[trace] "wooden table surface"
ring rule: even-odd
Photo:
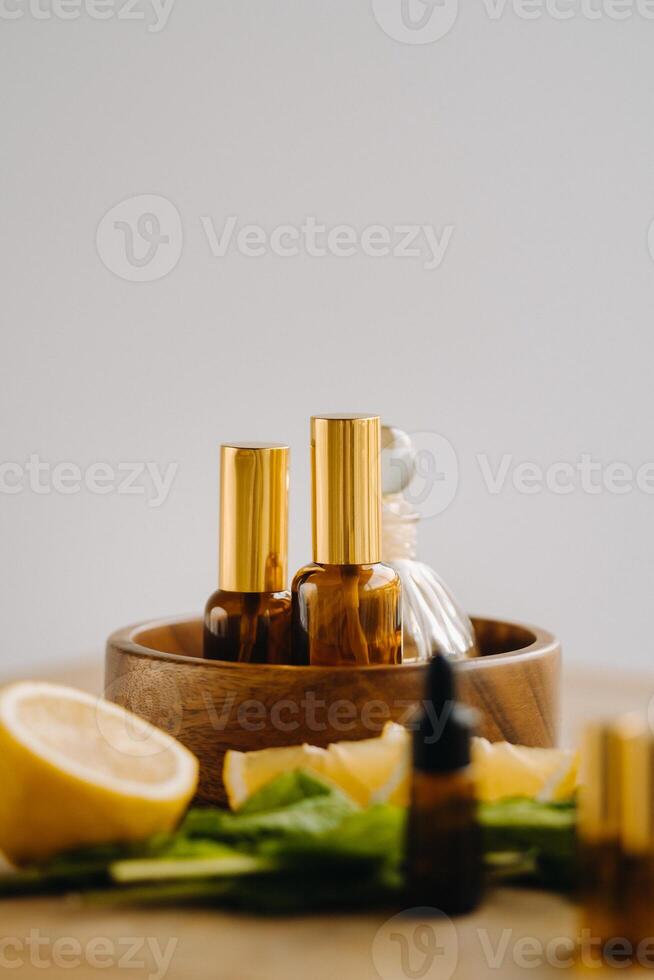
[[[482,980],[486,977],[507,980],[524,976],[542,980],[568,973],[566,938],[576,934],[576,914],[572,905],[558,897],[541,893],[503,889],[492,892],[479,912],[451,923],[419,917],[394,919],[382,914],[262,918],[208,911],[111,910],[87,906],[73,899],[25,899],[0,902],[0,971],[21,979],[48,976],[113,980],[126,977],[178,980],[203,976],[215,980],[329,980]],[[564,686],[564,741],[572,742],[587,718],[620,710],[646,710],[654,693],[654,677],[568,668]],[[51,678],[99,692],[101,688],[101,666],[95,662],[56,672]],[[592,970],[594,977],[614,976],[616,971]]]

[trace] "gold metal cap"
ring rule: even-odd
[[[590,843],[601,843],[618,842],[621,828],[622,770],[622,734],[614,721],[593,722],[586,728],[582,752],[582,777],[579,798],[578,824],[580,837]]]
[[[219,581],[221,590],[238,592],[277,592],[287,588],[288,491],[289,451],[287,445],[275,444],[250,443],[221,445]]]
[[[373,564],[381,561],[381,481],[380,456],[381,428],[379,415],[338,414],[314,416],[311,421],[313,540],[313,558],[320,564]]]
[[[635,717],[631,717],[623,722],[623,750],[622,795],[624,802],[622,820],[622,845],[625,852],[632,855],[642,856],[654,854],[654,739],[645,721]]]

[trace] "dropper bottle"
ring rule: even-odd
[[[401,662],[401,583],[395,570],[381,562],[381,428],[379,416],[371,415],[325,415],[311,418],[313,563],[300,569],[293,580],[293,661],[299,665],[325,666],[382,664],[391,665]]]
[[[290,662],[291,595],[287,588],[288,487],[289,449],[281,444],[236,443],[221,446],[219,588],[207,601],[204,618],[204,656],[208,659],[255,663],[286,664]]]
[[[453,670],[444,656],[438,653],[428,663],[425,702],[413,726],[413,782],[408,824],[407,859],[407,901],[414,906],[430,907],[449,915],[464,914],[473,910],[479,903],[482,891],[482,856],[480,831],[477,820],[477,801],[471,762],[471,737],[476,721],[476,711],[456,702]]]

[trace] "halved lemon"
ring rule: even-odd
[[[15,863],[43,860],[62,850],[104,842],[137,840],[174,828],[195,792],[198,776],[198,760],[175,739],[117,705],[71,688],[40,682],[19,682],[0,690],[0,850]]]
[[[337,742],[323,749],[308,745],[266,749],[246,753],[231,751],[226,754],[223,776],[230,806],[236,808],[265,783],[286,771],[299,768],[308,769],[332,781],[363,806],[378,802],[389,802],[401,805],[408,805],[410,790],[410,735],[402,726],[389,722],[380,737],[354,742]],[[473,738],[472,753],[479,799],[489,802],[512,796],[537,797],[545,802],[563,799],[572,795],[577,786],[578,772],[578,754],[568,750],[531,748],[504,743],[491,743],[481,738]]]

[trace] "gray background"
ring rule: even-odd
[[[218,444],[227,439],[285,439],[293,446],[291,566],[309,560],[308,417],[313,412],[366,409],[408,430],[441,433],[459,457],[459,491],[450,506],[421,527],[421,550],[473,612],[532,621],[560,634],[570,661],[643,666],[651,661],[648,622],[652,590],[652,496],[644,493],[518,493],[509,482],[499,495],[487,492],[476,457],[486,453],[495,468],[504,454],[544,466],[588,453],[603,463],[652,461],[651,318],[654,272],[646,237],[654,214],[653,23],[634,12],[629,19],[523,20],[510,9],[493,21],[480,0],[466,1],[451,32],[433,44],[405,44],[386,36],[364,0],[177,0],[166,27],[154,34],[144,20],[39,20],[32,14],[0,22],[2,113],[2,323],[1,460],[24,462],[31,452],[50,462],[176,461],[180,468],[166,505],[151,509],[142,495],[0,493],[2,671],[33,675],[45,666],[100,652],[107,632],[129,621],[201,608],[216,579]],[[269,229],[313,215],[328,225],[452,224],[455,230],[442,267],[429,272],[417,259],[212,255],[199,218],[208,214],[220,229],[229,214]],[[95,249],[97,223],[114,204],[141,193],[163,195],[182,216],[184,243],[179,263],[165,278],[145,283],[126,281],[108,270]]]

